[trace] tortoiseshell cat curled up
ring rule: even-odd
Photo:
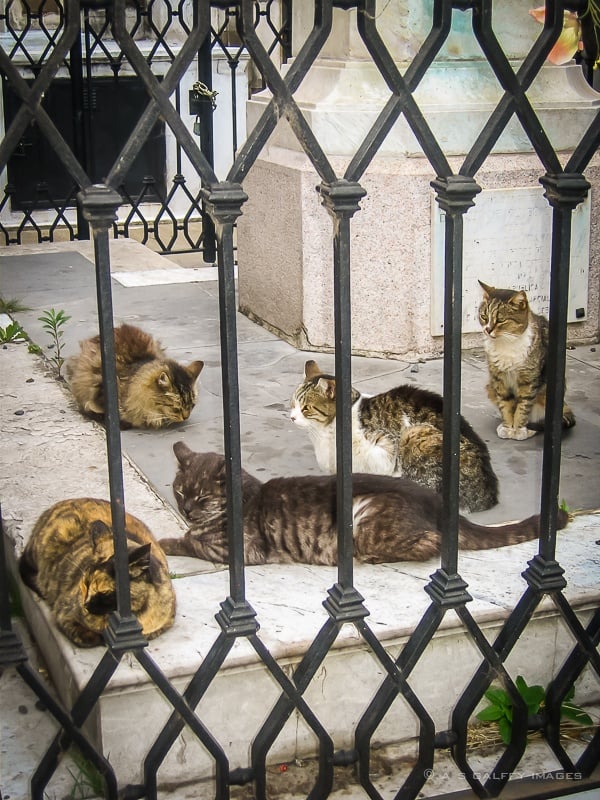
[[[293,562],[334,566],[337,562],[336,476],[314,476],[275,478],[263,483],[243,470],[242,475],[245,561],[248,565]],[[404,478],[366,474],[353,474],[354,557],[359,561],[373,563],[426,560],[439,554],[443,511],[441,495]],[[228,563],[227,504],[224,456],[213,453],[195,453],[182,442],[173,445],[179,466],[172,486],[178,505],[190,528],[182,538],[163,539],[159,542],[167,554],[192,556],[218,563]],[[539,532],[539,514],[522,521],[496,526],[476,525],[463,516],[459,520],[459,547],[466,549],[489,549],[535,539]],[[565,511],[558,510],[558,527],[563,528],[569,519]]]
[[[45,511],[38,520],[20,558],[19,567],[22,580],[47,602],[60,630],[75,644],[82,647],[102,644],[102,633],[107,626],[109,614],[116,610],[115,564],[110,502],[82,497],[60,501]],[[125,523],[127,540],[132,611],[137,617],[146,638],[153,638],[172,626],[175,614],[175,597],[164,553],[145,524],[127,513]]]
[[[525,440],[544,428],[547,378],[546,370],[549,330],[549,321],[543,316],[531,311],[525,291],[491,287],[480,281],[483,292],[483,299],[479,308],[479,320],[482,327],[489,374],[487,389],[489,398],[499,409],[502,421],[497,428],[498,437],[506,439]],[[566,429],[575,426],[575,415],[565,402],[562,411],[562,427]]]
[[[352,468],[355,473],[371,473],[406,477],[439,493],[442,488],[443,399],[437,393],[406,383],[373,396],[364,395],[352,388]],[[305,378],[295,391],[291,401],[291,420],[307,431],[312,441],[318,465],[325,472],[334,473],[336,469],[336,377],[322,372],[313,360],[305,363]],[[498,503],[498,480],[493,470],[487,446],[465,419],[460,417],[460,455],[459,502],[463,511],[484,511]]]
[[[159,428],[185,421],[189,417],[197,399],[197,379],[204,365],[202,361],[194,361],[186,366],[166,357],[165,352],[157,340],[139,328],[125,323],[114,329],[114,339],[120,420],[123,427]],[[100,340],[98,335],[80,342],[80,352],[67,360],[66,369],[71,390],[82,413],[96,419],[103,419],[105,411]]]

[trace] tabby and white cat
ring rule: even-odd
[[[157,340],[139,328],[125,323],[114,329],[114,338],[120,420],[123,427],[139,427],[158,428],[185,421],[189,417],[197,399],[197,379],[204,365],[203,361],[195,361],[186,366],[166,357],[165,352]],[[105,413],[100,339],[98,335],[80,342],[80,353],[67,360],[66,368],[71,390],[82,412],[91,418],[102,419]]]
[[[82,497],[60,501],[45,511],[38,520],[20,558],[19,567],[22,580],[48,603],[59,628],[74,644],[84,647],[99,645],[110,613],[116,610],[116,596],[113,534],[110,502]],[[137,518],[127,514],[125,522],[128,547],[131,605],[147,638],[153,638],[173,625],[175,614],[175,597],[165,556],[149,529]]]
[[[489,374],[487,389],[489,398],[499,409],[502,421],[497,428],[497,436],[506,439],[525,440],[544,428],[547,377],[546,370],[549,324],[547,318],[531,311],[525,291],[493,288],[480,281],[483,292],[483,300],[479,308],[479,320],[482,327]],[[575,425],[575,415],[565,402],[562,413],[562,428],[569,428]]]
[[[242,470],[245,564],[254,564],[295,562],[322,565],[335,565],[337,561],[336,476],[314,476],[275,478],[264,483]],[[353,482],[354,557],[359,561],[371,563],[426,560],[439,554],[443,509],[440,495],[407,479],[368,474],[354,474]],[[224,456],[213,453],[195,453],[181,441],[173,445],[178,467],[173,487],[178,507],[191,526],[183,537],[159,540],[166,554],[192,556],[218,563],[227,563],[229,552],[227,532],[227,493]],[[482,550],[514,544],[536,538],[539,534],[539,514],[522,521],[489,527],[475,524],[464,517],[459,517],[459,547],[467,549]],[[569,520],[566,512],[558,510],[558,528],[564,527]]]
[[[442,486],[443,399],[439,394],[410,385],[402,385],[372,397],[360,394],[356,389],[352,389],[352,449],[353,471],[406,477],[439,492]],[[334,376],[322,373],[315,361],[310,360],[305,363],[305,379],[297,388],[291,400],[291,420],[308,431],[313,444],[318,465],[325,472],[334,473],[336,469],[336,385]],[[467,511],[479,511],[491,508],[498,502],[498,480],[492,468],[488,448],[465,419],[461,417],[459,498],[461,507]]]

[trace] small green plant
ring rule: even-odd
[[[53,307],[38,318],[43,325],[44,330],[48,332],[51,337],[51,343],[49,347],[54,349],[55,355],[49,358],[50,363],[54,365],[56,369],[58,379],[62,379],[62,367],[64,363],[64,359],[62,356],[62,348],[63,344],[62,339],[64,334],[63,327],[72,317],[66,315],[63,310],[56,311]]]
[[[105,792],[104,779],[96,767],[87,759],[83,755],[78,749],[72,747],[70,754],[78,772],[69,771],[74,782],[72,787],[68,796],[72,800],[85,800],[88,798],[105,797]]]
[[[6,343],[25,340],[25,332],[19,323],[12,321],[4,328],[0,325],[0,343]]]
[[[559,506],[560,510],[564,510],[567,514],[571,514],[567,503],[565,499],[563,498]]]
[[[18,300],[15,298],[5,300],[4,298],[0,297],[0,313],[10,314],[11,315],[15,313],[22,312],[31,310],[30,308],[24,305]]]
[[[475,716],[481,721],[497,723],[499,732],[503,742],[509,745],[512,734],[512,714],[513,708],[512,701],[508,693],[502,688],[492,687],[485,693],[485,697],[490,703]],[[515,682],[516,687],[527,707],[529,717],[539,713],[545,707],[546,692],[542,686],[538,685],[528,686],[523,676],[518,676]],[[570,702],[574,695],[574,687],[570,688],[561,706],[561,718],[569,719],[583,726],[593,725],[593,721],[582,709]]]

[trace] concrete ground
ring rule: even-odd
[[[136,248],[133,263],[121,264],[117,256],[113,261],[113,298],[115,321],[139,325],[159,338],[171,356],[185,363],[198,358],[206,363],[200,377],[199,401],[189,420],[178,428],[159,432],[134,430],[123,432],[123,449],[167,502],[175,502],[170,488],[174,473],[173,443],[183,438],[192,449],[223,451],[222,409],[217,282],[202,279],[216,274],[208,268],[196,272],[197,283],[163,283],[174,278],[161,272],[170,263],[142,247],[143,255]],[[289,403],[292,392],[302,378],[305,360],[314,357],[323,368],[333,370],[333,355],[299,351],[238,314],[238,327],[243,467],[265,479],[277,475],[309,474],[319,472],[307,434],[289,421]],[[12,255],[17,248],[7,249],[0,259],[0,291],[3,298],[17,299],[31,309],[18,314],[18,319],[33,340],[43,346],[50,341],[37,317],[48,308],[63,309],[71,318],[64,330],[64,356],[77,352],[79,341],[97,331],[94,269],[78,248],[65,252],[66,244],[53,246],[63,251]],[[485,394],[486,368],[482,351],[467,351],[463,361],[463,414],[488,445],[501,488],[500,503],[492,510],[473,516],[479,521],[493,523],[525,516],[538,511],[541,483],[542,436],[518,443],[496,438],[497,414]],[[600,459],[600,346],[580,345],[567,353],[568,398],[577,416],[577,426],[564,437],[560,495],[572,509],[595,509],[600,507],[600,485],[596,469],[590,467]],[[442,361],[438,359],[418,363],[357,357],[353,359],[353,384],[363,392],[373,394],[402,383],[412,383],[442,392]],[[175,268],[184,280],[197,271]]]
[[[175,503],[170,486],[176,469],[171,445],[180,439],[196,450],[223,450],[223,435],[217,285],[210,270],[181,269],[135,243],[113,244],[113,296],[116,321],[136,324],[157,336],[172,357],[185,361],[200,359],[206,363],[201,375],[199,401],[189,420],[176,429],[161,431],[124,431],[123,450],[141,475],[167,504],[152,511],[160,517]],[[243,466],[264,479],[273,476],[318,473],[309,438],[289,420],[289,398],[302,376],[304,361],[314,357],[325,369],[332,369],[333,355],[300,352],[238,314],[238,326]],[[64,330],[64,355],[76,352],[79,341],[97,331],[94,270],[89,245],[81,243],[0,249],[0,295],[4,300],[15,299],[30,308],[15,315],[30,337],[44,348],[49,340],[37,317],[48,308],[61,309],[71,317]],[[463,365],[463,413],[488,444],[501,487],[501,501],[496,508],[472,517],[482,522],[498,522],[533,514],[539,509],[542,436],[518,443],[500,440],[495,436],[496,414],[485,395],[486,370],[481,352],[465,353]],[[597,466],[600,459],[600,354],[597,346],[580,346],[568,352],[568,397],[577,417],[577,426],[564,437],[560,493],[571,509],[594,510],[600,508],[600,484]],[[10,697],[17,716],[3,714],[1,784],[3,800],[26,798],[31,767],[40,751],[29,744],[48,727],[48,719],[35,706],[35,699],[12,671],[2,676],[2,695]],[[412,363],[354,357],[352,382],[362,391],[372,394],[407,381],[442,391],[441,360]],[[76,447],[86,445],[79,431],[91,427],[70,407],[64,409],[65,423],[54,445],[57,458],[34,478],[43,481],[47,493],[60,497],[65,480],[59,468],[65,442],[74,437]],[[2,508],[26,527],[36,505],[35,486],[28,485],[18,509],[11,494],[6,505],[5,489],[20,453],[3,447],[0,455]],[[78,768],[68,764],[54,788],[56,798],[73,785]],[[38,412],[42,419],[45,412],[42,401]],[[22,702],[14,702],[24,692]]]

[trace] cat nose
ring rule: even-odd
[[[191,500],[183,502],[183,511],[185,515],[189,516],[191,513],[194,507],[194,502]]]

